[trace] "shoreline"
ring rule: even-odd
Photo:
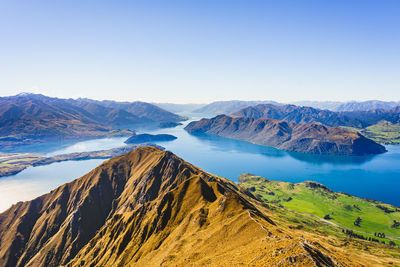
[[[0,178],[3,177],[15,175],[19,173],[29,167],[33,167],[47,165],[58,162],[69,161],[73,161],[95,159],[106,159],[114,157],[119,156],[139,147],[150,146],[156,147],[163,150],[165,149],[163,147],[152,143],[143,143],[141,144],[132,144],[115,148],[105,150],[101,150],[85,152],[78,152],[63,154],[47,157],[35,154],[27,153],[0,153]]]

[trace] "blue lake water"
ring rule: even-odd
[[[192,135],[183,130],[185,125],[174,128],[164,129],[136,129],[140,132],[173,134],[179,138],[173,141],[157,143],[191,163],[209,172],[232,180],[236,182],[239,175],[248,172],[274,180],[297,182],[312,180],[323,184],[335,191],[340,191],[363,197],[374,199],[400,206],[400,197],[398,192],[400,188],[400,146],[387,146],[388,152],[380,155],[361,157],[314,155],[281,151],[273,148],[256,145],[249,143],[215,136],[199,135]],[[0,211],[6,209],[13,203],[23,200],[29,200],[47,192],[66,182],[71,181],[83,175],[104,161],[102,160],[88,160],[56,163],[47,166],[31,167],[14,176],[0,178]],[[18,148],[18,153],[27,151],[49,155],[85,151],[106,149],[121,146],[126,138],[108,138],[74,143],[52,144],[45,144],[22,148]]]

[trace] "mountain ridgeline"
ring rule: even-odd
[[[279,106],[270,104],[261,104],[259,105],[251,106],[232,113],[232,116],[237,117],[245,117],[258,119],[261,118],[269,118],[297,123],[321,123],[325,125],[333,127],[342,126],[347,126],[360,128],[363,127],[363,122],[356,118],[344,115],[333,111],[316,109],[311,107],[304,107],[292,105],[283,105]]]
[[[145,122],[175,122],[180,121],[186,119],[182,117],[159,107],[153,104],[138,101],[132,102],[122,102],[107,100],[100,101],[88,99],[78,99],[78,101],[87,102],[102,106],[111,109],[124,111],[132,114],[140,118]]]
[[[386,151],[384,147],[367,138],[360,134],[337,127],[330,127],[317,123],[289,123],[285,121],[266,118],[233,117],[224,115],[220,115],[211,119],[203,119],[199,121],[192,122],[185,127],[186,132],[198,134],[200,133],[211,134],[246,141],[261,145],[269,146],[288,151],[318,154],[353,155],[360,155],[379,154]]]
[[[194,110],[193,112],[195,113],[212,114],[218,115],[219,114],[229,114],[239,110],[240,109],[260,104],[265,104],[267,103],[272,104],[279,105],[279,103],[274,101],[249,101],[234,100],[230,101],[216,101],[204,106]]]
[[[284,121],[298,123],[321,123],[328,126],[334,127],[343,126],[359,128],[364,128],[377,123],[382,120],[391,122],[392,123],[400,123],[400,106],[394,107],[390,109],[374,109],[366,111],[355,111],[337,112],[328,110],[324,110],[306,106],[286,105],[260,104],[259,105],[251,106],[244,108],[230,114],[235,117],[262,118],[271,118]]]
[[[263,266],[295,264],[309,266],[330,266],[361,265],[367,256],[371,264],[384,264],[394,260],[387,256],[375,256],[368,250],[359,250],[351,243],[330,237],[321,236],[295,228],[289,228],[290,223],[280,217],[272,208],[256,199],[248,192],[229,180],[212,175],[184,161],[173,154],[153,147],[143,147],[107,161],[84,176],[31,201],[17,203],[0,215],[0,266],[126,266],[195,265],[248,265]]]
[[[365,111],[381,109],[391,109],[400,106],[400,101],[390,101],[370,100],[365,101],[351,101],[347,102],[327,101],[299,101],[291,103],[300,106],[307,106],[319,109],[327,109],[333,111],[342,112],[346,111],[350,112],[355,111]]]
[[[15,96],[0,98],[0,147],[11,147],[16,145],[58,140],[90,138],[120,135],[129,135],[133,132],[118,130],[139,123],[153,123],[163,121],[178,121],[184,119],[177,115],[150,104],[141,102],[123,103],[112,101],[99,101],[79,99],[78,100],[53,98],[34,94],[24,94]]]
[[[311,107],[315,109],[323,110],[327,110],[340,113],[343,112],[359,112],[375,110],[390,110],[400,106],[400,101],[387,101],[372,100],[359,102],[354,101],[346,102],[324,101],[301,101],[293,102],[291,106],[295,105],[299,107]],[[217,101],[203,106],[196,109],[191,110],[196,113],[212,114],[216,115],[223,114],[230,114],[238,111],[244,108],[261,104],[271,104],[277,106],[284,106],[288,104],[284,103],[280,103],[275,101],[268,100],[260,101],[251,101],[234,100],[230,101]]]

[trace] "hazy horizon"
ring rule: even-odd
[[[131,99],[129,100],[125,99],[99,98],[81,97],[83,96],[75,97],[53,96],[37,91],[33,92],[20,92],[16,94],[8,95],[0,95],[0,97],[9,97],[26,94],[40,94],[45,96],[50,97],[65,99],[83,99],[88,98],[86,99],[96,100],[100,101],[107,100],[122,102],[140,101],[145,102],[159,104],[166,104],[189,105],[191,104],[196,105],[205,105],[216,102],[242,101],[274,101],[278,103],[287,104],[297,103],[304,102],[314,102],[339,103],[364,102],[371,101],[394,102],[400,102],[400,100],[382,100],[378,99],[356,100],[341,101],[327,100],[312,100],[308,99],[289,101],[280,101],[272,99],[245,99],[247,98],[239,99],[218,99],[212,100],[208,102],[178,102],[156,101],[148,101],[137,99]]]
[[[362,101],[369,100],[400,101],[400,42],[398,13],[400,9],[400,1],[309,1],[305,3],[286,1],[148,1],[142,2],[108,1],[70,1],[66,2],[30,1],[4,1],[0,13],[0,32],[2,39],[0,45],[1,67],[0,92],[2,96],[27,92],[40,93],[54,97],[104,99],[166,103],[206,103],[233,99],[244,100],[273,100],[278,102],[311,101]]]

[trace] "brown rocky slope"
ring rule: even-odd
[[[0,215],[0,266],[116,266],[205,265],[262,265],[266,266],[295,264],[313,266],[357,265],[366,261],[370,263],[383,263],[389,261],[361,251],[353,253],[350,249],[332,245],[324,238],[296,229],[289,229],[274,219],[274,212],[231,181],[209,174],[168,152],[152,147],[143,147],[107,161],[84,176],[29,202],[19,202]]]

